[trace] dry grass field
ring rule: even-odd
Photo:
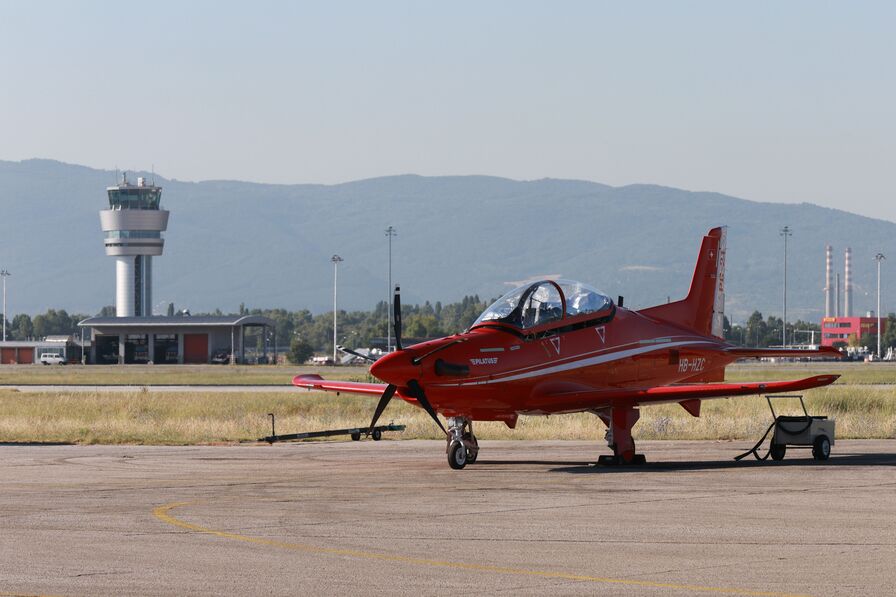
[[[115,393],[70,392],[64,388],[48,393],[28,393],[0,387],[0,442],[38,442],[184,444],[250,441],[269,434],[268,412],[276,413],[278,433],[361,426],[368,422],[376,401],[372,398],[306,392],[296,389],[295,393],[238,392],[234,393],[188,392],[181,394],[148,392],[142,386],[165,385],[287,385],[296,373],[318,372],[329,378],[370,380],[365,367],[325,368],[278,366],[0,366],[0,385],[134,385],[133,392]],[[822,373],[838,373],[843,376],[837,385],[805,393],[809,412],[836,418],[838,438],[896,438],[896,363],[805,363],[732,365],[727,374],[728,381],[791,379]],[[644,408],[634,434],[641,439],[757,439],[771,421],[766,402],[760,397],[704,401],[702,417],[694,419],[676,404]],[[515,431],[499,423],[477,423],[477,435],[483,439],[603,439],[604,427],[592,414],[521,418]],[[422,411],[395,400],[382,419],[408,425],[404,438],[438,438],[439,431]]]
[[[276,413],[278,433],[361,426],[368,422],[376,401],[372,398],[307,392],[297,389],[295,393],[158,393],[141,390],[125,393],[29,393],[0,389],[0,442],[132,443],[137,444],[200,444],[250,441],[270,434],[269,412]],[[693,418],[677,404],[643,407],[641,419],[635,428],[636,439],[757,439],[772,420],[766,402],[761,396],[704,401],[701,418]],[[850,386],[832,387],[805,392],[808,411],[837,419],[837,438],[896,438],[896,388]],[[515,431],[499,423],[476,423],[476,434],[483,439],[571,439],[602,440],[605,428],[593,414],[579,414],[548,417],[521,417]],[[407,424],[406,432],[389,436],[407,438],[439,438],[440,432],[423,412],[396,399],[388,408],[381,421]],[[778,414],[796,414],[793,407]]]

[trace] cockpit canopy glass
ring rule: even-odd
[[[613,302],[603,293],[583,283],[565,280],[546,280],[521,286],[509,292],[497,300],[481,314],[472,327],[489,322],[503,323],[526,329],[567,318],[590,313],[597,313],[610,308]],[[565,301],[565,314],[563,307]]]

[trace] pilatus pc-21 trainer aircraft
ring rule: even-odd
[[[448,463],[457,470],[477,460],[479,448],[472,421],[501,421],[513,429],[520,415],[547,415],[587,411],[596,414],[608,427],[606,438],[614,456],[601,456],[600,462],[611,464],[644,463],[644,457],[636,452],[631,430],[639,418],[639,406],[676,402],[696,418],[704,399],[804,390],[833,383],[838,375],[820,375],[799,380],[747,383],[723,383],[725,367],[741,357],[839,355],[835,349],[807,350],[755,349],[734,346],[723,341],[725,228],[714,228],[703,239],[689,292],[683,300],[635,311],[582,283],[560,280],[544,280],[520,286],[498,299],[463,333],[401,349],[400,297],[396,286],[394,313],[397,351],[376,359],[369,372],[386,384],[328,381],[314,374],[294,377],[294,385],[309,389],[381,396],[371,422],[371,430],[394,395],[425,410],[446,434]],[[447,430],[438,417],[439,413],[447,418]]]

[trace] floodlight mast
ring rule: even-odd
[[[2,340],[5,342],[7,339],[6,323],[7,319],[7,308],[6,279],[11,275],[9,271],[3,269],[0,273],[0,277],[2,277],[3,283],[2,282],[3,290],[3,312],[2,335]]]
[[[783,311],[782,334],[782,344],[783,348],[787,349],[787,337],[786,333],[787,319],[787,245],[788,237],[792,236],[792,231],[789,226],[786,226],[780,231],[780,235],[784,238],[784,266],[783,271],[784,275],[783,280]]]
[[[337,254],[335,254],[330,258],[334,265],[334,293],[333,330],[333,364],[335,365],[337,361],[337,286],[338,264],[344,260]]]
[[[392,275],[392,238],[398,235],[395,228],[391,225],[385,230],[385,234],[388,238],[388,288],[387,299],[388,303],[387,314],[387,342],[386,353],[391,352],[391,333],[393,324],[392,320],[393,314],[392,302],[393,298]]]
[[[877,262],[877,355],[878,359],[882,359],[881,346],[881,268],[881,262],[887,258],[881,253],[877,253],[874,258]]]

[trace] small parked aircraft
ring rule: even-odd
[[[317,375],[298,375],[292,384],[308,389],[381,396],[370,425],[372,429],[394,395],[425,410],[446,434],[449,465],[456,470],[476,461],[480,447],[473,432],[473,421],[501,421],[513,429],[519,416],[592,412],[607,426],[606,440],[614,456],[604,455],[598,461],[607,464],[643,464],[644,456],[637,453],[631,430],[639,418],[639,406],[676,402],[696,418],[704,399],[802,390],[832,384],[838,375],[819,375],[798,380],[723,384],[725,367],[740,358],[779,356],[840,356],[835,349],[823,347],[817,350],[755,349],[735,346],[723,341],[726,228],[712,228],[702,241],[690,289],[685,299],[636,311],[624,308],[622,296],[617,302],[584,283],[549,279],[520,285],[490,305],[466,332],[401,349],[400,288],[395,289],[395,334],[397,350],[374,361],[369,372],[385,384],[325,380]],[[447,417],[447,430],[437,414]]]

